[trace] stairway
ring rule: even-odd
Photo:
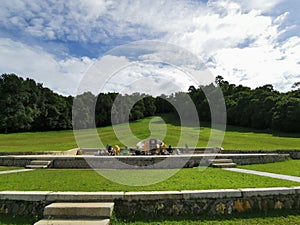
[[[37,169],[48,168],[52,161],[38,160],[33,160],[33,162],[32,160],[28,166],[27,164],[25,168],[32,169]]]
[[[110,225],[110,218],[112,214],[114,203],[101,203],[91,202],[89,203],[53,203],[45,207],[44,212],[44,218],[33,225],[94,225]]]
[[[214,160],[210,160],[211,164],[210,163],[211,167],[220,168],[231,168],[236,167],[236,163],[233,162],[232,159],[212,159]]]

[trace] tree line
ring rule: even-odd
[[[175,93],[169,96],[163,95],[155,97],[139,93],[127,94],[123,95],[116,93],[101,93],[96,96],[90,92],[84,93],[75,97],[71,96],[66,97],[58,94],[31,79],[24,79],[14,74],[2,74],[0,77],[0,132],[5,133],[29,131],[43,131],[73,129],[72,118],[74,119],[74,128],[91,128],[94,124],[98,127],[130,121],[133,121],[158,114],[173,113],[177,113],[174,105],[185,107],[186,95],[190,96],[196,107],[199,117],[201,121],[211,121],[211,114],[208,100],[206,95],[213,95],[217,90],[217,85],[220,87],[224,95],[225,103],[227,110],[227,124],[248,127],[259,129],[271,129],[290,132],[300,132],[300,90],[295,90],[285,93],[281,93],[275,90],[272,85],[265,85],[255,89],[251,89],[241,85],[237,86],[226,81],[221,76],[217,76],[215,84],[211,84],[197,87],[191,86],[186,93],[182,92]],[[186,115],[187,119],[189,115],[187,111]],[[75,110],[72,111],[73,103]]]
[[[300,89],[290,91],[286,93],[281,93],[275,90],[272,85],[266,85],[253,89],[240,85],[237,86],[224,80],[222,76],[217,76],[215,82],[221,89],[224,96],[227,113],[227,124],[258,129],[270,129],[288,132],[300,132]],[[210,85],[202,86],[196,88],[192,86],[189,89],[189,94],[195,103],[199,114],[200,120],[210,120],[209,104],[204,93],[213,93],[215,90],[215,86],[211,83]],[[300,84],[295,83],[292,88],[298,88]]]

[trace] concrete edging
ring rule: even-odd
[[[113,202],[115,205],[115,212],[117,216],[126,218],[130,217],[141,216],[155,217],[159,214],[174,216],[181,214],[190,215],[221,215],[246,212],[251,211],[290,209],[300,209],[300,186],[296,187],[255,188],[204,190],[163,191],[137,192],[62,192],[40,191],[0,191],[0,214],[8,214],[13,216],[20,215],[25,215],[39,217],[43,214],[44,207],[52,203],[75,202]]]
[[[297,187],[292,187],[256,188],[228,189],[199,190],[168,191],[131,192],[62,192],[40,191],[0,191],[0,200],[29,201],[45,201],[49,202],[66,201],[112,201],[119,200],[128,201],[168,200],[208,199],[238,198],[245,197],[270,196],[285,195],[300,195],[300,186]]]

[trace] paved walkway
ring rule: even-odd
[[[0,171],[0,175],[3,174],[9,174],[14,173],[27,172],[35,170],[33,169],[21,169],[17,170],[14,170]]]
[[[235,168],[222,168],[225,170],[236,172],[251,174],[255,174],[256,175],[269,177],[274,178],[287,180],[296,182],[300,182],[300,177],[286,175],[271,173],[267,172],[263,172],[251,170]]]

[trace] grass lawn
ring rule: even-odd
[[[201,224],[208,225],[233,225],[251,225],[255,224],[260,225],[266,224],[269,225],[273,225],[300,224],[300,216],[299,211],[295,210],[283,210],[281,211],[255,212],[251,213],[235,215],[213,216],[201,215],[197,216],[195,215],[191,215],[185,216],[181,215],[174,217],[151,218],[139,218],[134,221],[127,221],[126,218],[124,219],[114,217],[111,221],[111,225],[123,225],[127,224],[134,225],[171,225],[197,225]]]
[[[140,220],[134,221],[129,222],[129,221],[124,222],[124,220],[114,217],[112,218],[111,223],[113,225],[124,225],[128,224],[133,225],[197,225],[201,224],[208,225],[231,225],[235,224],[244,225],[251,225],[255,224],[260,225],[273,225],[300,224],[300,216],[298,211],[294,210],[290,210],[288,211],[266,212],[257,213],[253,213],[245,215],[243,214],[234,216],[216,217],[205,217],[187,216],[169,217],[150,219],[152,218],[144,218]],[[31,225],[35,222],[35,218],[25,217],[17,217],[13,218],[5,215],[0,215],[0,225]]]
[[[300,177],[300,160],[286,160],[288,161],[272,163],[264,164],[255,164],[251,165],[239,166],[239,168],[254,170],[266,172],[276,173],[280,174],[296,176]]]
[[[32,132],[20,133],[4,134],[0,134],[0,152],[24,152],[45,151],[51,151],[66,150],[71,149],[76,147],[75,139],[74,138],[73,131],[64,131],[42,132]]]
[[[299,149],[300,143],[300,134],[277,133],[267,132],[238,127],[228,126],[222,146],[225,149],[248,150],[259,149],[263,150],[286,149]],[[42,151],[49,151],[66,150],[77,147],[72,130],[68,131],[40,132],[35,132],[8,134],[0,134],[0,152],[19,152]],[[151,128],[157,133],[156,137],[160,136],[162,132],[161,131],[166,125],[167,129],[167,133],[164,139],[165,143],[177,146],[181,130],[181,127],[175,119],[167,115],[162,117],[166,123],[162,123],[159,119],[161,117],[153,117],[130,123],[130,127],[133,133],[137,138],[142,139],[148,138],[150,134],[149,124],[151,121]],[[199,131],[199,127],[185,127],[184,132],[187,137],[184,141],[186,143],[192,143],[199,137],[197,145],[199,147],[206,147],[211,131],[211,129],[205,123],[201,123],[200,136],[197,136],[197,132]],[[117,145],[123,146],[118,140],[115,135],[112,126],[98,128],[98,133],[104,145],[108,143],[112,145],[119,144]],[[114,127],[120,132],[125,129],[125,124],[121,124]],[[90,140],[86,137],[86,147],[96,147],[94,146],[90,146]],[[131,141],[129,146],[135,146],[134,141]],[[125,139],[129,137],[128,132],[125,133]]]
[[[35,218],[34,218],[27,216],[17,217],[13,217],[6,215],[1,214],[0,217],[0,225],[31,225],[35,223],[36,222]]]
[[[193,168],[191,169],[182,169],[173,176],[166,180],[158,183],[146,186],[129,186],[116,183],[109,180],[101,176],[95,170],[73,170],[69,169],[57,170],[49,169],[30,171],[32,172],[9,174],[4,174],[0,175],[0,191],[8,190],[31,191],[152,191],[175,190],[192,190],[217,189],[267,187],[279,187],[298,186],[299,183],[248,174],[237,173],[214,168],[208,168],[202,172],[197,168]],[[144,170],[137,172],[139,177],[144,177],[146,183],[148,177],[167,170]],[[133,179],[135,175],[132,170],[117,171],[109,170],[105,173],[115,173],[117,177],[122,177],[122,173],[127,174],[132,173]]]
[[[281,210],[283,211],[269,212],[256,212],[245,214],[241,214],[233,216],[207,217],[209,216],[192,216],[194,215],[185,216],[167,217],[152,219],[154,218],[142,218],[135,221],[127,221],[125,222],[121,219],[113,218],[111,222],[112,225],[124,225],[128,224],[133,225],[197,225],[201,224],[208,225],[231,225],[235,224],[242,225],[254,225],[252,224],[261,225],[273,225],[300,224],[300,216],[299,211],[293,210]]]
[[[19,167],[6,167],[0,166],[0,171],[14,170],[21,169],[25,169],[22,167],[23,168]]]

